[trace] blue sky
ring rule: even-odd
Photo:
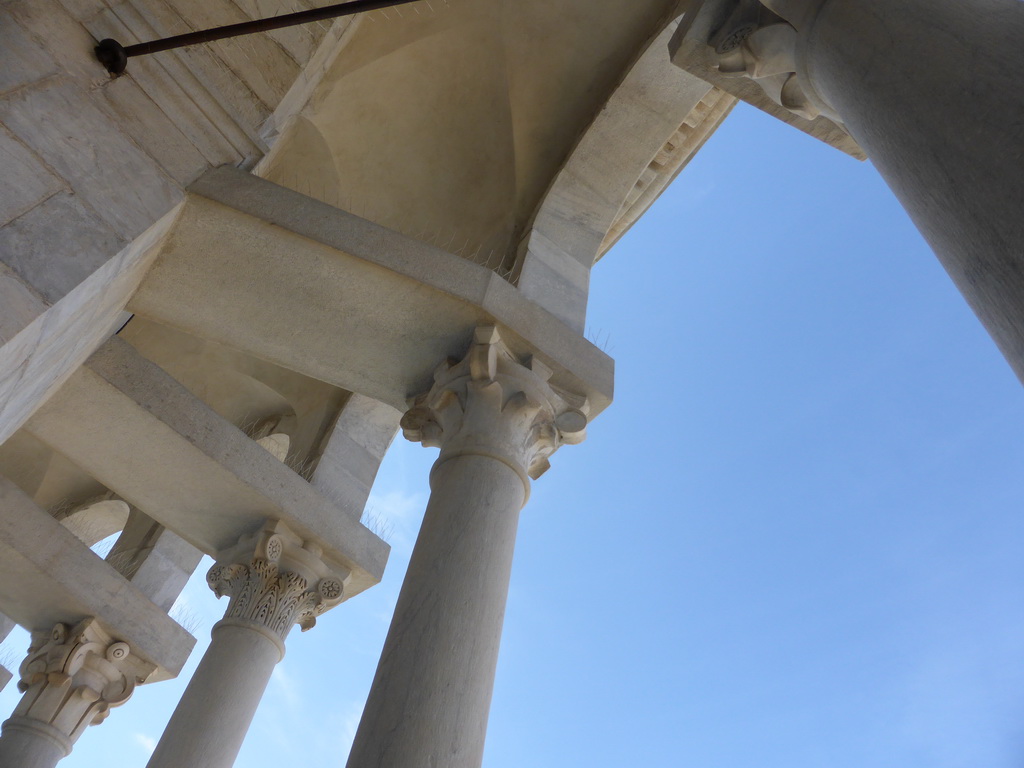
[[[741,104],[673,186],[594,270],[588,335],[617,360],[616,402],[590,428],[586,443],[557,452],[522,517],[484,766],[488,768],[663,766],[694,768],[1019,768],[1024,757],[1024,471],[1024,397],[1019,383],[870,164],[859,163]],[[426,500],[428,470],[435,452],[398,440],[383,465],[370,505],[390,531],[392,558],[384,583],[328,614],[308,633],[293,632],[237,764],[251,768],[294,764],[343,767]],[[180,680],[143,687],[102,725],[88,730],[63,766],[142,767],[223,609],[203,584],[204,562],[179,606],[202,642]],[[3,644],[9,658],[23,655],[24,634]],[[0,696],[0,710],[11,711],[16,695],[12,684]]]

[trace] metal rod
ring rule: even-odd
[[[291,13],[271,18],[248,21],[174,36],[128,46],[123,46],[114,39],[104,39],[94,48],[97,58],[111,74],[118,75],[125,71],[128,58],[212,41],[349,15],[419,1],[415,0],[352,0],[348,2]]]

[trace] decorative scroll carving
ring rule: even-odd
[[[503,461],[525,478],[537,478],[549,467],[548,458],[560,445],[580,443],[585,437],[588,406],[586,399],[555,388],[548,382],[553,372],[534,358],[522,363],[516,359],[502,341],[496,327],[484,326],[476,330],[473,344],[463,361],[447,361],[435,371],[435,383],[429,392],[417,398],[400,423],[405,437],[412,441],[443,448],[439,461],[459,455],[484,455]]]
[[[154,668],[134,655],[127,643],[115,640],[94,619],[88,618],[73,627],[59,622],[50,632],[34,633],[28,655],[20,668],[19,690],[24,694],[5,728],[24,728],[44,731],[64,745],[67,752],[86,728],[105,719],[111,708],[121,705],[130,698],[137,683],[142,683]]]
[[[255,624],[272,632],[283,640],[296,622],[304,632],[313,627],[318,616],[341,601],[344,593],[343,580],[331,572],[319,558],[320,552],[315,546],[302,547],[301,540],[288,541],[278,525],[269,527],[258,534],[254,546],[244,544],[232,551],[232,556],[245,558],[215,564],[208,573],[207,582],[218,597],[228,595],[230,600],[225,617]]]

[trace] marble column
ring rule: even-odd
[[[547,469],[547,458],[560,444],[581,442],[586,424],[586,402],[553,389],[548,382],[551,372],[535,359],[522,363],[507,350],[494,327],[478,328],[467,357],[457,364],[444,363],[436,372],[434,386],[405,414],[401,425],[407,439],[442,448],[431,473],[431,496],[348,763],[348,768],[476,768],[480,766],[508,588],[519,511],[529,495],[530,481]]]
[[[21,665],[18,686],[23,695],[11,718],[4,722],[0,742],[0,768],[51,768],[70,752],[78,738],[89,725],[100,723],[108,714],[110,709],[125,702],[133,693],[136,683],[146,678],[154,668],[135,656],[127,644],[112,637],[91,617],[73,626],[61,623],[48,632],[34,633],[27,658]]]
[[[237,546],[222,554],[207,576],[208,582],[218,597],[231,596],[225,616],[212,630],[212,641],[184,693],[149,762],[149,768],[228,768],[232,766],[276,664],[285,656],[285,638],[296,623],[305,631],[313,626],[318,615],[341,601],[347,572],[325,565],[318,547],[291,534],[282,524],[275,523],[240,541]]]
[[[795,30],[792,54],[796,76],[788,82],[798,105],[805,95],[810,108],[837,119],[860,144],[912,218],[1020,378],[1024,380],[1024,91],[1019,85],[1024,69],[1024,3],[1014,0],[762,0]],[[752,42],[786,39],[785,29],[771,28],[751,35]],[[762,62],[778,61],[780,57],[760,56]]]

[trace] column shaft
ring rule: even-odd
[[[1018,0],[899,0],[826,0],[801,34],[799,60],[814,91],[832,107],[884,177],[1019,376],[1024,381],[1024,89],[1019,86],[1024,70],[1024,5]]]
[[[284,641],[295,622],[307,629],[315,625],[316,617],[342,600],[347,569],[327,565],[319,558],[323,550],[314,542],[304,541],[279,522],[269,520],[259,532],[242,536],[238,543],[222,553],[206,578],[217,596],[231,596],[225,617],[213,627],[211,642],[151,757],[148,768],[231,768],[261,700],[276,664],[284,657]]]
[[[69,752],[69,748],[59,734],[50,732],[51,728],[45,724],[22,721],[9,720],[4,724],[3,735],[0,739],[0,768],[54,768]]]
[[[230,768],[234,762],[275,666],[282,657],[282,647],[263,630],[234,623],[229,619],[219,622],[213,629],[211,643],[183,695],[149,763],[149,768]]]
[[[548,383],[552,371],[534,357],[524,362],[512,354],[493,325],[476,328],[473,341],[462,362],[447,361],[435,370],[433,387],[415,400],[400,424],[407,439],[442,448],[431,474],[431,496],[348,763],[348,768],[480,768],[519,515],[529,493],[529,483],[548,469],[548,458],[561,444],[581,442],[586,431],[585,398],[556,392]]]
[[[432,492],[347,768],[476,768],[481,762],[519,514],[526,497],[522,477],[501,461],[469,454],[435,464],[431,482]]]

